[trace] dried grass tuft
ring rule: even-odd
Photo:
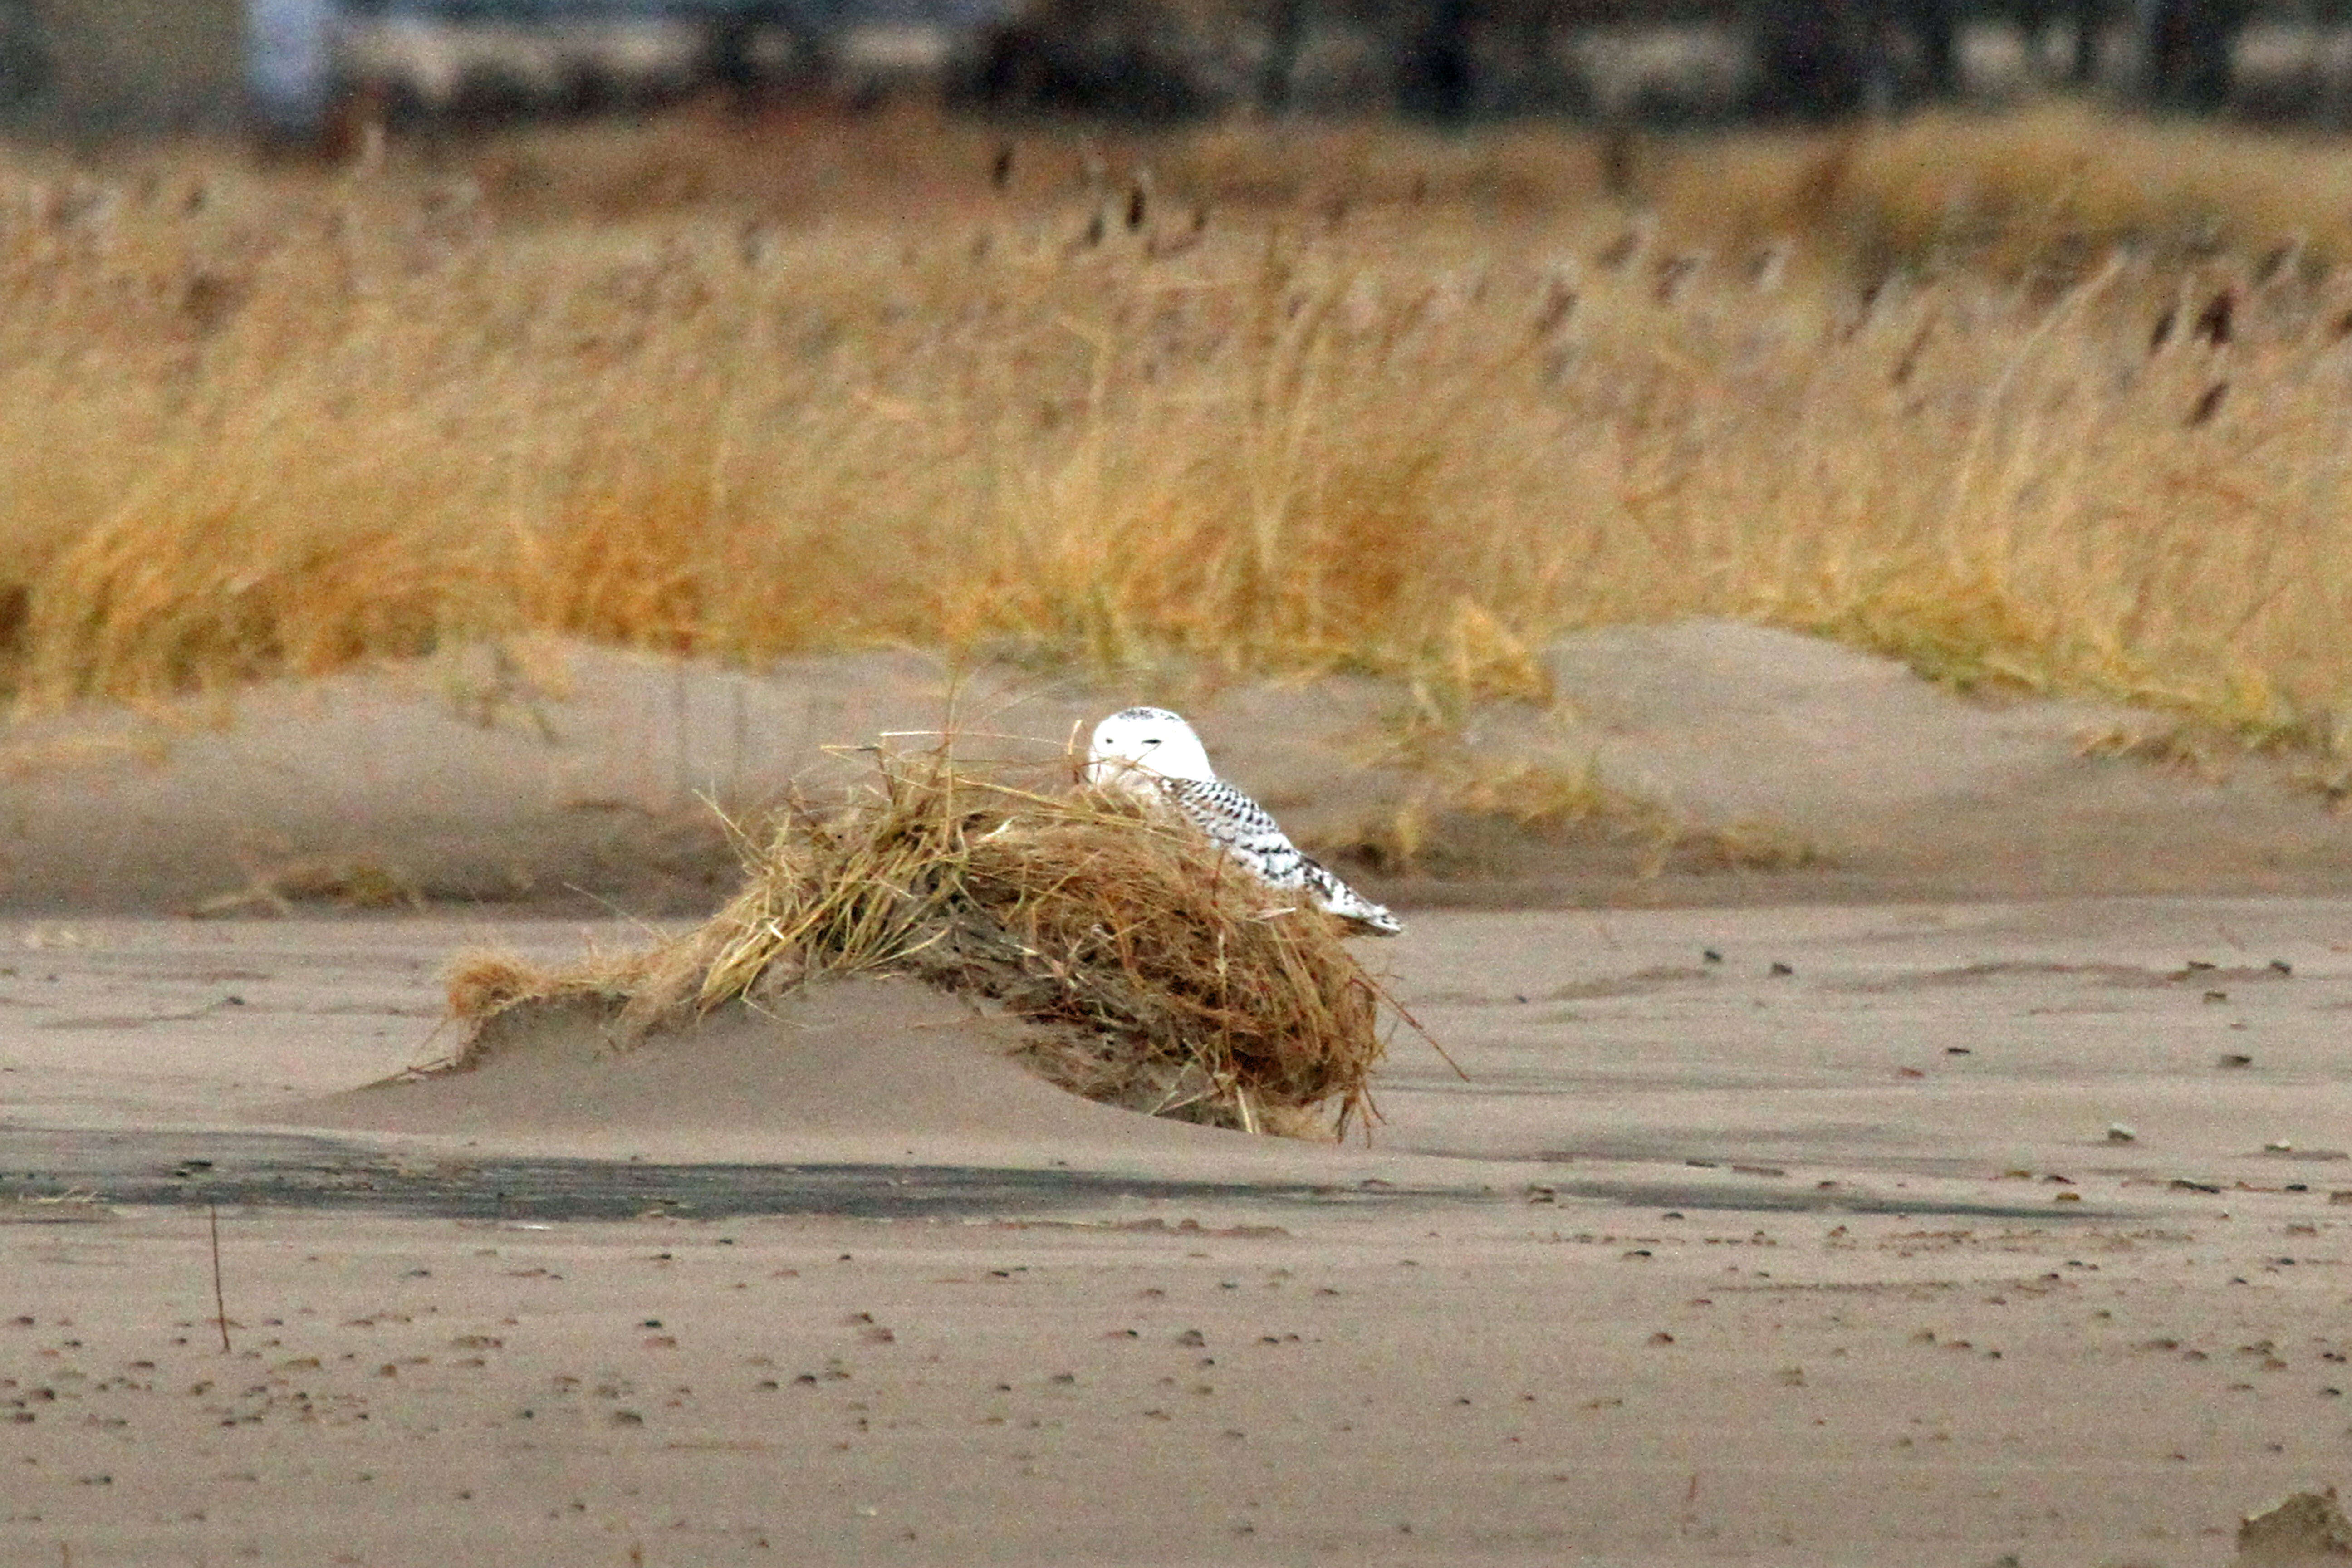
[[[488,950],[467,950],[453,958],[446,977],[447,1007],[451,1016],[460,1021],[478,1022],[538,994],[547,982],[544,973],[511,953]]]
[[[1247,1131],[1336,1136],[1375,1117],[1368,1077],[1382,1053],[1380,985],[1341,942],[1339,921],[1255,882],[1195,832],[1123,795],[1027,786],[1008,773],[964,772],[946,751],[879,754],[877,781],[835,811],[794,805],[746,858],[747,882],[732,900],[699,929],[633,957],[540,974],[500,954],[462,957],[448,984],[453,1014],[476,1023],[515,1005],[593,997],[607,1003],[623,1039],[682,1026],[732,1000],[769,1003],[795,987],[845,974],[907,973],[954,993],[990,999],[1036,1027],[1021,1052],[1030,1068],[1076,1094],[1151,1113]]]

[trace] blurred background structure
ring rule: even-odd
[[[0,0],[0,112],[17,124],[89,129],[120,125],[161,129],[226,123],[241,112],[246,36],[244,0]]]
[[[817,89],[857,103],[911,90],[947,94],[1003,111],[1060,111],[1167,121],[1242,110],[1325,115],[1392,111],[1444,121],[1535,113],[1643,123],[1880,112],[1930,100],[2001,100],[2056,89],[2092,90],[2158,107],[2342,121],[2352,115],[2352,6],[2344,0],[0,0],[0,120],[19,129],[79,133],[257,125],[282,136],[319,136],[356,100],[393,115],[454,119],[634,106],[719,86],[748,95]]]

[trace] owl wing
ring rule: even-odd
[[[1283,890],[1305,889],[1323,910],[1380,934],[1396,934],[1402,925],[1390,910],[1366,899],[1296,847],[1271,815],[1245,794],[1224,781],[1163,781],[1170,799],[1211,838],[1269,886]]]
[[[1223,781],[1164,781],[1172,802],[1210,837],[1272,887],[1286,889],[1305,886],[1304,868],[1308,862],[1268,813],[1244,792]]]

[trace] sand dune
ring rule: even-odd
[[[788,997],[770,1015],[733,1004],[689,1027],[620,1047],[610,1042],[604,1011],[587,1005],[527,1006],[494,1017],[486,1026],[477,1061],[462,1069],[411,1074],[272,1110],[271,1120],[295,1125],[436,1136],[603,1157],[793,1162],[958,1152],[967,1161],[1050,1158],[1091,1166],[1150,1150],[1226,1153],[1242,1137],[1097,1105],[1049,1085],[1007,1058],[1020,1026],[910,980],[835,980]]]
[[[2160,715],[2078,701],[1962,699],[1919,679],[1896,662],[1811,637],[1730,622],[1702,621],[1582,633],[1552,647],[1549,666],[1572,715],[1554,752],[1593,759],[1604,776],[1710,825],[1747,818],[1772,824],[1817,847],[1825,861],[1812,879],[1842,898],[2009,898],[2156,892],[2321,891],[2352,887],[2352,826],[2275,761],[2245,758],[2217,775],[2084,754],[2101,738],[2162,735],[2170,726]],[[1803,889],[1807,877],[1776,879]]]
[[[1159,687],[992,669],[961,672],[913,652],[807,658],[745,673],[574,646],[540,650],[529,669],[479,649],[416,666],[254,690],[161,714],[95,711],[17,721],[0,736],[0,907],[43,910],[272,912],[289,903],[391,904],[455,900],[680,914],[709,909],[731,884],[735,861],[712,805],[747,814],[794,786],[823,795],[865,775],[857,746],[959,724],[969,753],[1055,763],[1078,725]],[[2158,717],[2081,703],[1971,701],[1928,686],[1893,662],[1794,634],[1719,621],[1580,633],[1549,650],[1559,705],[1492,704],[1470,717],[1462,753],[1488,771],[1525,764],[1601,780],[1658,802],[1692,828],[1759,825],[1813,858],[1779,870],[1729,869],[1706,857],[1664,859],[1608,822],[1528,829],[1493,821],[1455,825],[1465,846],[1434,877],[1349,869],[1389,901],[1499,907],[2210,891],[2324,892],[2352,887],[2352,826],[2273,761],[2244,759],[2221,778],[2083,755],[2086,736],[2160,731]],[[1400,687],[1362,677],[1205,686],[1186,701],[1222,769],[1275,808],[1297,836],[1341,852],[1434,786],[1382,757],[1411,700]]]

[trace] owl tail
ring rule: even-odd
[[[1308,858],[1303,866],[1304,876],[1319,906],[1328,912],[1355,923],[1371,934],[1393,935],[1402,931],[1402,922],[1389,910],[1362,897],[1328,870]]]

